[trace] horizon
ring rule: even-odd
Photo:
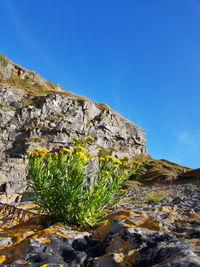
[[[1,14],[0,19],[2,27],[0,52],[17,64],[37,73],[46,79],[59,84],[67,90],[86,97],[96,102],[103,102],[145,131],[147,139],[147,152],[155,159],[163,158],[191,168],[200,168],[200,127],[198,123],[200,115],[198,107],[200,96],[200,78],[199,74],[200,64],[200,1],[170,0],[161,2],[154,0],[150,2],[146,0],[122,3],[115,0],[96,2],[89,0],[82,2],[77,0],[72,2],[60,0],[57,5],[52,1],[45,0],[41,3],[37,0],[26,3],[22,1],[2,0]]]

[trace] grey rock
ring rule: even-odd
[[[6,192],[8,195],[13,193],[22,194],[26,189],[25,182],[27,174],[27,162],[24,158],[27,150],[31,150],[33,146],[38,146],[46,148],[50,150],[54,149],[58,149],[64,146],[70,146],[71,142],[74,137],[84,138],[89,135],[95,138],[94,143],[89,150],[96,155],[97,151],[96,146],[111,149],[111,154],[118,157],[125,156],[133,157],[137,154],[146,153],[145,140],[146,142],[145,134],[143,130],[119,115],[107,106],[93,102],[87,99],[76,95],[54,94],[43,97],[32,97],[28,95],[20,89],[0,86],[0,103],[3,103],[0,109],[0,153],[2,161],[0,164],[0,184],[6,183]],[[24,105],[24,99],[29,100],[34,105]],[[96,168],[93,168],[89,180],[91,179]]]

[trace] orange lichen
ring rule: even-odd
[[[56,234],[62,237],[66,238],[70,238],[70,236],[65,234],[61,232],[56,232]]]
[[[39,238],[48,236],[54,234],[56,231],[56,229],[52,228],[46,228],[48,229],[44,229],[40,231],[38,231],[34,236],[33,234],[32,238]]]
[[[195,260],[198,262],[200,262],[200,256],[196,256],[198,257],[195,257]]]
[[[16,261],[17,264],[23,264],[21,265],[28,264],[28,261],[24,260],[20,260],[22,259]]]
[[[148,218],[144,220],[143,223],[142,223],[138,226],[141,228],[147,229],[153,231],[160,231],[161,229],[158,221],[153,218]]]
[[[125,266],[130,267],[134,266],[135,260],[138,255],[139,257],[140,252],[139,254],[139,249],[133,249],[129,251],[128,250],[127,256],[124,257],[124,261],[123,261],[125,265]]]
[[[29,239],[27,239],[22,242],[18,244],[11,247],[7,247],[3,249],[0,249],[0,253],[1,257],[5,257],[4,263],[11,263],[22,256],[28,252],[29,248]]]
[[[122,220],[126,218],[127,217],[131,217],[132,215],[132,211],[130,210],[126,210],[128,211],[120,211],[110,214],[107,215],[102,218],[102,220],[109,220],[118,219]]]
[[[105,224],[90,232],[94,235],[95,238],[100,239],[104,238],[110,230],[110,227],[111,223],[107,223],[109,224]]]

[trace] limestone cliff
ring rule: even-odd
[[[46,81],[38,75],[23,68],[13,63],[2,55],[0,58],[0,156],[0,201],[11,202],[20,200],[23,193],[26,187],[26,160],[25,153],[33,146],[40,146],[51,150],[65,146],[69,146],[73,137],[77,136],[83,138],[90,135],[96,139],[93,145],[106,148],[115,156],[126,156],[133,157],[137,154],[145,154],[146,152],[144,131],[114,111],[105,104],[95,103],[88,99],[69,92],[64,91],[61,87]],[[94,147],[91,147],[94,153]]]

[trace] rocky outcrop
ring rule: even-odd
[[[7,202],[19,201],[25,191],[26,171],[26,151],[31,150],[33,146],[39,146],[50,150],[60,148],[64,146],[70,146],[70,143],[75,136],[83,138],[89,135],[95,138],[94,146],[90,148],[92,152],[96,153],[95,146],[101,149],[103,154],[104,152],[118,156],[126,156],[134,157],[135,154],[146,153],[144,131],[115,112],[105,104],[95,103],[88,99],[66,91],[58,85],[45,80],[36,73],[25,69],[10,60],[4,56],[0,54],[0,201]]]
[[[0,155],[1,159],[0,166],[0,188],[2,193],[0,200],[11,202],[19,200],[23,192],[26,176],[26,160],[25,153],[34,146],[38,146],[46,148],[50,150],[68,146],[75,136],[83,138],[89,135],[95,138],[94,145],[90,148],[94,154],[96,146],[116,156],[126,156],[133,157],[137,154],[146,153],[145,142],[145,135],[143,130],[119,115],[106,105],[94,103],[87,99],[68,92],[62,93],[50,94],[46,96],[30,96],[20,89],[2,86],[0,86]]]
[[[54,91],[64,91],[64,90],[61,86],[51,82],[44,79],[39,75],[36,72],[30,71],[13,62],[6,57],[4,55],[0,54],[0,85],[2,85],[19,88],[28,93],[32,95],[45,95],[49,92]]]

